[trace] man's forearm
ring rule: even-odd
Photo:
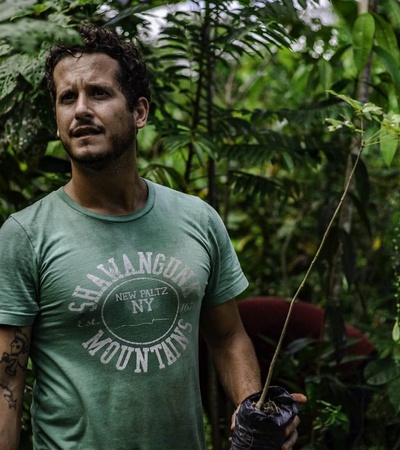
[[[237,406],[248,396],[261,390],[261,384],[259,366],[252,343],[246,334],[241,333],[233,336],[225,343],[212,349],[211,353],[218,375],[227,395],[236,406]]]
[[[2,398],[1,402],[2,404],[0,408],[0,450],[18,450],[20,437],[21,421],[21,408],[14,409],[10,410],[8,406],[3,404],[4,402]],[[0,387],[1,391],[3,394],[3,389]]]
[[[201,327],[220,380],[224,388],[226,393],[233,403],[237,406],[249,395],[260,390],[261,386],[259,366],[252,343],[243,326],[235,299],[216,306],[203,309],[201,317]]]

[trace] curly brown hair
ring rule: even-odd
[[[48,87],[53,103],[55,103],[56,93],[53,75],[54,69],[58,62],[64,58],[71,56],[78,57],[84,54],[103,53],[116,60],[119,64],[118,82],[120,83],[121,90],[126,98],[129,109],[133,111],[137,104],[139,97],[145,97],[150,103],[150,94],[148,77],[145,63],[138,47],[131,42],[122,40],[116,33],[108,29],[92,25],[81,25],[78,30],[83,42],[81,45],[67,45],[59,44],[52,47],[49,52],[45,66],[45,75]]]

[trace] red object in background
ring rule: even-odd
[[[260,364],[262,380],[266,379],[269,364],[278,341],[286,318],[290,303],[285,298],[269,297],[251,297],[238,302],[238,307],[245,329],[252,341]],[[325,310],[319,307],[299,300],[294,304],[291,316],[283,343],[283,348],[295,340],[303,338],[313,338],[318,340],[323,329]],[[346,324],[347,340],[356,341],[345,346],[344,354],[356,357],[354,361],[347,362],[340,364],[339,368],[343,375],[361,374],[366,362],[371,359],[376,351],[375,347],[364,335],[361,331],[354,327]],[[208,353],[204,340],[200,334],[199,358],[200,362],[200,383],[203,399],[206,409],[208,408],[208,386],[210,381],[208,371]],[[273,341],[269,344],[263,337]],[[302,380],[299,380],[300,385]]]
[[[277,343],[279,339],[290,305],[289,301],[282,298],[270,297],[251,297],[238,302],[239,311],[245,328],[253,343],[256,353],[259,358],[263,356],[270,360],[275,349],[272,345],[268,344],[261,336],[268,338]],[[295,301],[283,344],[284,348],[293,341],[303,338],[312,338],[319,339],[324,326],[324,309],[302,301]],[[346,324],[347,340],[356,342],[347,345],[344,350],[345,355],[367,357],[373,354],[376,350],[373,344],[365,337],[361,331],[354,327]],[[362,359],[340,364],[341,372],[350,372],[356,370],[364,361]],[[267,369],[262,366],[262,373]]]

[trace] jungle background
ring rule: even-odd
[[[60,40],[79,41],[75,25],[86,22],[106,25],[140,44],[150,71],[152,98],[150,123],[139,135],[139,163],[142,176],[170,187],[202,197],[218,210],[227,226],[250,285],[244,296],[258,295],[291,298],[303,280],[340,198],[354,164],[360,156],[349,190],[321,252],[298,298],[325,308],[327,333],[318,348],[308,339],[282,351],[273,381],[308,396],[308,403],[302,407],[298,449],[344,449],[352,427],[346,402],[348,388],[360,388],[370,396],[363,428],[352,448],[363,449],[400,449],[400,437],[399,248],[399,159],[398,153],[400,74],[400,3],[396,0],[346,0],[212,1],[0,0],[0,224],[14,211],[24,207],[67,182],[70,167],[56,134],[52,107],[45,88],[43,65],[49,45]],[[338,368],[346,342],[343,331],[345,322],[358,327],[376,347],[377,355],[352,381],[344,379]],[[29,417],[30,378],[27,387],[21,448],[31,448]],[[226,448],[228,444],[215,438],[215,424],[206,417],[209,448]]]

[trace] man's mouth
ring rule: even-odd
[[[97,127],[82,126],[75,129],[71,132],[72,137],[79,138],[83,137],[96,135],[101,134],[102,131]]]

